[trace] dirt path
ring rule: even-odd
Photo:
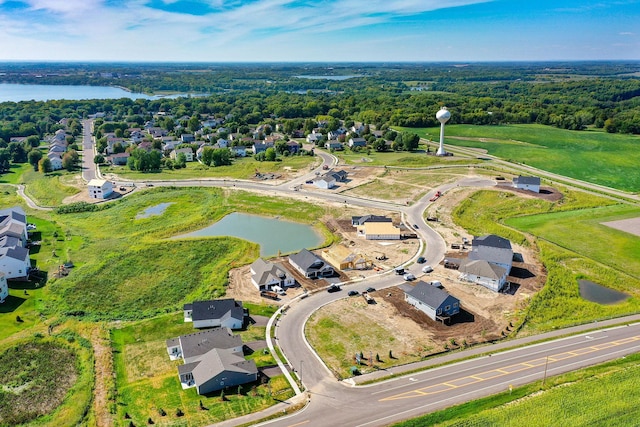
[[[109,390],[113,387],[114,377],[113,364],[110,341],[109,332],[105,324],[101,323],[92,328],[90,339],[92,343],[94,352],[95,385],[94,390],[94,402],[93,406],[95,417],[97,427],[109,427],[114,425],[114,421],[109,410]]]

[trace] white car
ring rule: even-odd
[[[426,265],[422,268],[422,272],[425,273],[429,273],[433,271],[433,269],[430,265]]]
[[[409,273],[408,273],[403,276],[404,278],[404,280],[409,281],[415,280],[416,278],[413,274]]]

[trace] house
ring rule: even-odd
[[[329,150],[340,151],[344,149],[343,144],[340,142],[336,140],[330,140],[325,143],[325,148]]]
[[[272,263],[265,261],[261,258],[259,258],[250,266],[251,274],[251,280],[253,284],[259,291],[270,290],[275,286],[279,286],[283,288],[293,286],[295,285],[295,279],[286,271]]]
[[[386,222],[391,223],[392,219],[385,216],[373,215],[365,215],[363,216],[352,216],[352,225],[355,227],[363,225],[367,222]]]
[[[487,288],[495,292],[500,292],[506,283],[507,273],[506,269],[496,264],[491,263],[485,260],[475,260],[465,259],[459,264],[460,279],[478,284]]]
[[[192,134],[181,134],[181,139],[182,143],[190,143],[195,142],[195,136]]]
[[[330,174],[325,174],[312,180],[314,181],[313,182],[316,186],[317,187],[321,189],[331,189],[335,187],[336,185],[336,179]]]
[[[390,222],[380,222],[368,221],[357,227],[357,236],[363,237],[367,240],[401,240],[401,230]]]
[[[51,165],[51,170],[61,170],[63,167],[62,160],[59,154],[57,153],[52,152],[47,155]]]
[[[346,130],[342,128],[340,128],[338,129],[333,131],[329,131],[327,134],[327,139],[330,140],[338,140],[340,136],[342,136],[346,135]]]
[[[539,177],[529,176],[519,176],[513,178],[513,188],[521,189],[538,193],[540,192],[540,186],[541,180]]]
[[[6,279],[23,278],[28,276],[31,266],[28,249],[21,246],[16,246],[12,247],[0,247],[0,270],[4,275]]]
[[[300,252],[290,255],[288,259],[290,264],[305,277],[314,279],[321,277],[332,277],[335,273],[334,268],[327,264],[320,258],[307,249],[302,249]]]
[[[324,137],[322,134],[318,133],[311,133],[306,136],[306,142],[308,143],[315,144],[323,139]]]
[[[183,153],[185,156],[187,162],[192,162],[194,157],[193,151],[191,147],[182,147],[184,148],[180,148],[172,150],[169,157],[173,160],[176,160],[179,154]]]
[[[130,156],[130,153],[126,152],[122,153],[118,153],[107,156],[107,161],[113,165],[122,166],[127,165],[128,160]]]
[[[93,179],[88,182],[88,190],[90,198],[99,199],[106,199],[112,194],[113,190],[112,182],[104,180]]]
[[[359,137],[355,137],[357,138],[351,138],[348,140],[348,144],[350,148],[359,147],[366,147],[367,143],[366,139]]]
[[[9,208],[0,210],[0,237],[13,237],[19,240],[19,246],[26,246],[28,236],[26,224],[27,224],[26,214],[20,206],[16,206]]]
[[[347,172],[343,170],[338,170],[340,171],[332,171],[328,173],[334,178],[336,182],[346,182],[347,180],[348,174]]]
[[[340,244],[331,247],[322,252],[323,258],[327,260],[335,268],[341,270],[364,270],[372,268],[373,264],[369,258],[360,254],[354,253],[348,248]]]
[[[511,269],[513,258],[513,252],[511,244],[509,240],[495,235],[485,235],[487,236],[477,237],[472,240],[472,247],[468,257],[471,260],[484,260],[502,267],[509,273]]]
[[[218,138],[216,142],[219,148],[226,148],[229,146],[229,142],[227,139],[219,138]]]
[[[246,147],[244,146],[233,146],[231,147],[230,148],[231,152],[233,153],[235,157],[246,157],[247,153]]]
[[[198,393],[202,395],[225,388],[249,383],[257,380],[257,368],[254,361],[247,361],[243,355],[243,345],[240,336],[233,335],[229,329],[223,328],[217,328],[178,337],[173,339],[167,340],[166,344],[169,355],[172,360],[183,359],[184,363],[178,367],[179,378],[183,389],[195,387]]]
[[[193,322],[193,326],[198,329],[203,328],[221,327],[233,329],[242,329],[245,319],[249,314],[243,307],[242,302],[231,299],[220,299],[218,300],[198,301],[184,305],[184,322]]]
[[[61,155],[62,153],[66,152],[66,145],[60,144],[51,144],[49,147],[49,153],[56,153]]]
[[[253,150],[254,154],[257,154],[261,152],[265,152],[268,148],[272,148],[274,147],[274,143],[270,142],[263,142],[256,141],[253,145]]]
[[[411,290],[405,292],[405,301],[419,310],[423,312],[433,320],[445,320],[459,313],[460,309],[460,301],[446,292],[446,291],[423,281],[419,281]]]
[[[296,141],[292,140],[290,140],[286,142],[287,151],[288,150],[290,154],[298,154],[300,150],[301,146],[301,144]]]
[[[4,273],[0,272],[0,303],[4,303],[7,298],[8,298],[9,294],[7,281],[5,276]]]

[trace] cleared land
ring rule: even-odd
[[[621,220],[603,222],[602,224],[612,228],[632,234],[636,235],[636,236],[640,237],[640,217],[636,218],[633,218]]]

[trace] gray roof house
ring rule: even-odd
[[[392,222],[392,219],[385,216],[373,215],[366,215],[362,216],[352,216],[352,226],[358,226],[363,225],[367,222]]]
[[[295,279],[286,271],[272,263],[266,261],[259,257],[250,267],[251,273],[251,280],[253,284],[259,291],[268,290],[275,286],[285,287],[294,286],[295,284]]]
[[[508,273],[506,269],[496,264],[483,260],[475,260],[465,259],[460,264],[459,268],[460,274],[460,278],[464,280],[482,285],[493,291],[498,292],[504,287]]]
[[[326,263],[319,257],[307,249],[303,249],[299,252],[289,256],[289,263],[304,276],[308,278],[330,277],[335,274],[333,267]]]
[[[472,240],[472,247],[468,257],[471,260],[484,260],[502,267],[509,273],[511,269],[513,257],[513,251],[509,240],[495,235],[485,235],[487,236],[477,237]]]
[[[184,322],[193,322],[194,328],[200,328],[223,327],[233,329],[241,329],[244,324],[244,320],[248,313],[242,306],[242,302],[231,299],[220,299],[218,300],[196,301],[191,304],[184,304]]]
[[[443,290],[437,287],[420,280],[413,288],[405,292],[405,301],[426,314],[433,320],[444,320],[459,313],[460,307],[460,301]]]
[[[257,368],[254,361],[247,361],[243,355],[243,345],[240,336],[234,335],[226,328],[217,328],[178,337],[166,341],[167,350],[172,361],[182,357],[185,363],[177,368],[182,389],[196,387],[198,394],[202,395],[228,387],[249,383],[257,380]]]
[[[541,181],[540,177],[528,176],[519,176],[513,178],[513,187],[538,193],[540,192],[540,187]]]

